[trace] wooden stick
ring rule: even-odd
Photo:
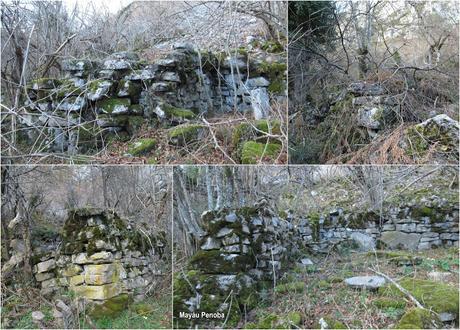
[[[387,275],[375,270],[371,268],[369,268],[370,270],[379,275],[383,277],[389,281],[396,286],[397,289],[399,290],[408,297],[411,301],[415,303],[417,307],[422,309],[426,309],[412,294],[401,286],[388,276]]]

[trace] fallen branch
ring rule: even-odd
[[[44,77],[48,71],[54,63],[56,58],[56,56],[76,35],[77,37],[77,33],[75,33],[67,38],[57,49],[55,52],[50,55],[51,56],[47,63],[45,65],[43,70],[41,74],[41,77]]]
[[[405,289],[392,279],[388,276],[385,274],[375,270],[371,268],[367,268],[370,270],[379,275],[383,277],[396,286],[397,289],[399,290],[408,297],[411,301],[415,303],[417,307],[422,309],[426,309],[409,291]]]

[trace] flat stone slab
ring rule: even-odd
[[[353,277],[345,279],[344,282],[349,286],[353,288],[370,289],[377,289],[382,286],[385,285],[385,278],[378,276],[356,276],[358,277]]]

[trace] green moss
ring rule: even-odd
[[[116,108],[117,107],[124,107],[129,108],[129,107],[131,103],[129,98],[108,98],[110,99],[105,99],[97,102],[97,107],[103,111],[103,113],[106,113],[111,114]]]
[[[190,119],[194,119],[196,116],[194,112],[190,110],[182,108],[178,108],[171,105],[165,103],[164,105],[163,103],[162,109],[165,113],[168,118],[173,118]]]
[[[403,309],[406,307],[406,303],[404,300],[400,299],[400,300],[393,298],[381,297],[383,298],[378,298],[372,301],[372,304],[376,307],[380,309],[394,308],[397,309]]]
[[[406,252],[396,251],[376,251],[374,252],[368,252],[367,255],[373,257],[371,256],[375,256],[378,258],[383,258],[388,259],[389,263],[394,263],[398,265],[405,265],[409,264],[416,265],[420,264],[423,260],[424,259],[420,257]]]
[[[270,134],[277,135],[281,134],[281,129],[279,120],[269,120],[263,119],[261,120],[257,120],[253,122],[249,122],[243,123],[235,127],[232,134],[232,144],[233,148],[238,148],[242,142],[247,141],[254,139],[258,137],[263,137],[266,133]]]
[[[446,312],[455,314],[458,318],[459,304],[459,294],[458,289],[449,285],[433,281],[407,278],[400,281],[399,284],[413,295],[421,304],[427,308],[429,308],[438,313]],[[393,285],[379,289],[379,293],[385,296],[395,296],[399,297],[404,295]]]
[[[286,88],[286,84],[284,80],[279,78],[274,79],[276,80],[271,80],[269,85],[268,87],[268,91],[275,94],[280,94],[284,92]]]
[[[156,140],[151,138],[143,138],[137,140],[129,145],[129,148],[127,152],[133,156],[141,156],[146,154],[152,151],[156,146]]]
[[[62,80],[60,79],[52,78],[44,77],[46,78],[41,78],[33,80],[28,84],[29,88],[36,90],[47,89],[52,89],[57,88],[62,85]]]
[[[267,40],[260,45],[260,48],[265,51],[271,53],[279,53],[284,52],[284,48],[279,42],[270,40]]]
[[[327,324],[328,325],[327,329],[349,329],[343,323],[332,318],[325,316],[327,317],[323,317],[323,319]],[[317,322],[313,327],[313,329],[323,329],[323,328],[319,322]]]
[[[241,164],[255,164],[259,162],[262,157],[271,161],[275,160],[279,155],[281,151],[281,146],[277,144],[270,143],[268,144],[260,143],[253,141],[249,141],[244,143],[242,147],[241,158]]]
[[[455,148],[458,148],[457,139],[452,137],[449,133],[443,130],[441,126],[439,126],[434,122],[423,125],[419,124],[406,129],[406,142],[407,146],[406,154],[417,158],[421,158],[425,156],[431,148],[432,146],[436,146],[437,152],[445,153],[453,151],[457,152]]]
[[[55,94],[56,98],[63,98],[71,96],[76,96],[81,95],[85,92],[84,91],[81,87],[76,87],[73,81],[63,80],[61,85],[55,90]]]
[[[145,122],[143,117],[141,116],[130,116],[129,115],[128,120],[127,130],[130,135],[135,135],[141,128],[144,123]]]
[[[423,309],[419,308],[412,308],[405,313],[395,327],[395,328],[400,329],[425,329],[440,328],[442,324],[438,317],[433,314],[428,310]]]
[[[276,62],[271,62],[273,63],[267,62],[262,62],[258,65],[257,70],[258,74],[265,74],[269,76],[272,75],[276,75],[283,74],[284,76],[286,69],[287,71],[287,67],[286,63]]]
[[[319,241],[320,233],[320,223],[319,223],[321,215],[317,212],[311,212],[307,217],[308,220],[312,230],[312,237],[315,242]]]
[[[180,125],[170,129],[168,132],[168,135],[172,144],[177,145],[186,145],[197,141],[202,131],[204,130],[205,126],[197,124],[183,124],[185,125]]]
[[[278,293],[285,294],[283,293],[294,292],[303,292],[306,287],[305,283],[301,281],[296,281],[298,282],[292,282],[284,284],[277,285],[274,289],[275,292]]]
[[[380,218],[379,214],[373,211],[366,211],[364,212],[356,213],[350,217],[350,220],[348,224],[348,228],[357,229],[362,229],[366,228],[368,222],[379,223]]]
[[[288,313],[287,317],[287,321],[291,324],[295,325],[296,326],[300,326],[302,319],[301,313],[296,311]]]
[[[203,251],[199,251],[191,258],[189,263],[192,268],[205,271],[210,274],[236,274],[242,272],[247,271],[255,266],[255,257],[248,255],[239,255],[229,261],[224,258],[225,254],[217,250],[206,251],[202,250]]]
[[[287,68],[286,63],[272,62],[274,63],[265,62],[261,62],[258,66],[256,70],[258,74],[266,76],[270,82],[268,87],[268,91],[276,94],[280,94],[284,92],[287,88],[286,79],[286,70]]]
[[[129,296],[126,294],[123,294],[116,296],[104,301],[102,304],[93,304],[92,308],[90,308],[88,313],[93,319],[97,319],[108,316],[112,317],[116,316],[126,309],[128,305],[129,301]]]
[[[138,303],[134,305],[133,308],[138,315],[144,316],[148,316],[154,313],[155,311],[155,310],[152,305],[145,303]]]
[[[139,96],[142,90],[142,88],[141,84],[134,82],[130,80],[125,80],[123,79],[119,81],[118,89],[118,93],[123,92],[127,93],[130,98],[131,96],[131,99],[137,99]]]

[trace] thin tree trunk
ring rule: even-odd
[[[205,169],[206,173],[205,171],[206,183],[207,193],[208,209],[211,210],[214,208],[213,201],[212,181],[212,168],[208,166],[206,166]]]
[[[216,167],[214,172],[216,177],[216,185],[217,199],[215,207],[215,209],[221,209],[223,206],[224,201],[224,197],[222,173],[222,168],[220,167]]]

